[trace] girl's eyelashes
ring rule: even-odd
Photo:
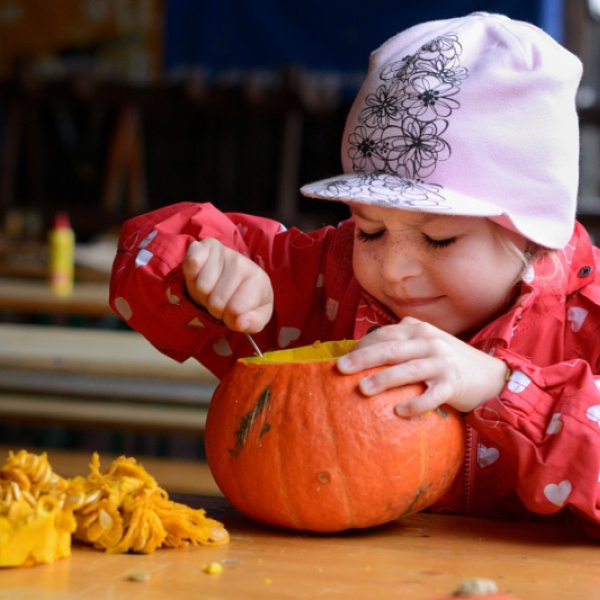
[[[381,230],[372,233],[368,233],[358,228],[357,227],[356,231],[358,239],[365,242],[374,241],[378,239],[383,236],[385,230]]]
[[[451,245],[457,241],[457,237],[453,237],[442,239],[434,239],[424,234],[424,238],[427,245],[435,249],[445,248]]]
[[[448,247],[457,241],[457,236],[453,237],[441,239],[435,239],[423,234],[423,238],[427,246],[434,249],[442,249]],[[384,229],[374,232],[367,232],[358,228],[357,227],[356,233],[359,240],[365,242],[371,242],[380,239],[384,234],[386,230]]]

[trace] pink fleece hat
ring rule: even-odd
[[[465,17],[423,23],[396,35],[371,54],[368,74],[349,113],[342,142],[342,165],[345,174],[303,186],[300,192],[309,197],[362,203],[432,213],[486,217],[544,247],[558,249],[566,245],[573,231],[578,188],[579,132],[575,98],[582,71],[581,61],[536,26],[500,15],[477,12]]]

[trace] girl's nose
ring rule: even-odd
[[[382,276],[389,281],[400,281],[407,278],[419,276],[423,269],[423,263],[416,253],[411,251],[410,248],[395,248],[386,252],[382,259]]]

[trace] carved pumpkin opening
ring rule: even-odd
[[[311,345],[269,352],[265,352],[263,356],[254,356],[240,359],[241,362],[246,363],[272,364],[325,361],[338,358],[348,353],[353,349],[357,342],[356,340],[343,340],[339,341],[323,342],[317,341]]]

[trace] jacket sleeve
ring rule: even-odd
[[[251,258],[270,275],[276,297],[274,317],[267,327],[254,337],[264,350],[317,340],[320,296],[317,282],[332,228],[325,228],[309,235],[294,229],[287,231],[281,224],[269,219],[233,213],[224,214],[210,204],[183,203],[162,208],[127,221],[122,228],[111,276],[110,305],[135,330],[139,331],[160,351],[181,362],[193,356],[220,378],[238,357],[252,356],[253,350],[244,335],[229,330],[206,311],[191,301],[187,294],[181,265],[190,242],[211,237]]]
[[[508,363],[511,374],[501,394],[481,405],[466,417],[468,423],[487,439],[496,444],[513,473],[515,489],[521,500],[530,511],[544,515],[555,513],[563,509],[571,510],[591,537],[600,538],[600,401],[597,385],[600,381],[590,363],[579,358],[544,367],[536,367],[526,359],[505,349],[498,349],[494,355]]]

